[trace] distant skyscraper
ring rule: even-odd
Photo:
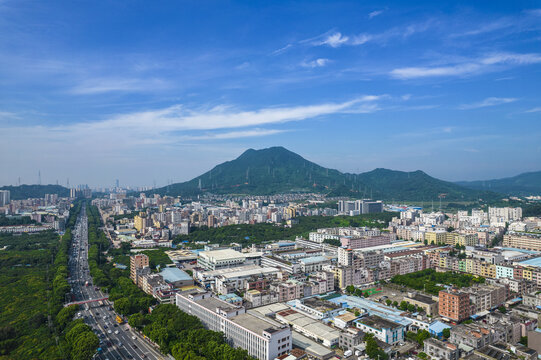
[[[116,179],[116,188],[117,188],[121,187],[119,185],[119,179]]]
[[[0,190],[0,206],[4,206],[9,204],[10,202],[10,191],[8,190]]]

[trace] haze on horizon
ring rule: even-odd
[[[380,167],[408,171],[420,169],[437,178],[450,181],[488,179],[513,176],[523,172],[541,170],[541,8],[532,1],[475,3],[461,1],[444,4],[424,1],[413,6],[397,1],[363,3],[310,1],[261,3],[249,2],[162,2],[159,7],[150,2],[42,2],[0,0],[0,160],[3,166],[0,184],[37,183],[39,169],[44,184],[57,182],[111,187],[117,178],[122,185],[162,185],[191,179],[222,162],[234,159],[247,149],[283,146],[320,165],[355,174]]]

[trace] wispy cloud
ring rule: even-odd
[[[321,40],[318,40],[313,43],[315,45],[326,45],[330,46],[334,48],[339,47],[345,44],[349,41],[349,37],[343,35],[339,32],[335,32],[325,37]]]
[[[70,90],[71,94],[84,95],[88,95],[115,92],[136,92],[162,90],[168,87],[168,84],[164,81],[160,79],[138,79],[106,78],[100,78],[96,79],[88,79],[77,85]]]
[[[445,66],[421,67],[406,67],[393,69],[390,73],[391,77],[402,79],[423,78],[432,77],[455,76],[460,76],[473,74],[489,70],[496,65],[505,65],[512,66],[533,64],[537,63],[541,63],[541,54],[524,54],[502,53],[498,53],[478,59],[473,59],[462,63]]]
[[[488,98],[487,98],[482,101],[470,104],[463,104],[458,108],[464,110],[481,108],[495,106],[509,103],[514,102],[518,99],[514,98],[506,98],[490,97]]]
[[[479,35],[494,31],[503,29],[512,26],[517,22],[506,19],[501,19],[491,23],[484,24],[473,29],[468,31],[452,34],[448,36],[453,38]]]
[[[528,113],[532,113],[541,112],[541,107],[537,107],[530,109],[524,112]]]
[[[0,131],[8,137],[19,138],[21,133],[28,134],[27,138],[31,138],[30,134],[35,134],[35,142],[39,145],[39,138],[45,139],[49,142],[60,142],[76,138],[93,139],[100,138],[103,143],[108,142],[111,149],[128,144],[135,146],[139,144],[148,145],[175,143],[179,141],[188,139],[193,140],[227,139],[231,138],[270,135],[285,131],[284,129],[269,130],[260,128],[262,126],[311,119],[325,115],[350,112],[369,112],[369,107],[374,105],[383,96],[369,95],[364,95],[348,101],[337,103],[326,103],[310,105],[289,107],[269,107],[256,110],[239,110],[233,106],[223,105],[206,108],[191,109],[183,105],[175,105],[165,108],[117,115],[100,121],[84,122],[63,126],[46,126],[10,127],[4,126]],[[236,128],[246,128],[241,130],[223,133],[208,133],[208,131],[216,131]],[[202,134],[197,134],[201,131],[207,131]]]
[[[377,16],[382,14],[383,12],[383,10],[376,10],[378,11],[373,11],[368,14],[368,17],[371,19]]]
[[[283,47],[276,50],[271,53],[273,55],[278,55],[286,51],[292,47],[294,45],[290,44],[288,44]]]
[[[306,67],[312,68],[323,67],[327,65],[330,61],[329,59],[325,58],[320,58],[310,61],[306,61],[301,63],[301,66]]]
[[[219,140],[232,139],[252,137],[260,137],[267,136],[284,133],[290,130],[266,129],[255,128],[250,130],[240,131],[235,131],[201,135],[193,136],[186,136],[182,139],[191,140]]]

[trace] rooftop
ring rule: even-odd
[[[262,335],[263,331],[269,332],[271,333],[282,329],[282,325],[271,320],[264,319],[249,313],[246,313],[235,316],[231,321],[259,335]]]
[[[429,305],[436,303],[430,296],[428,296],[416,293],[414,296],[410,297],[410,298],[415,300],[426,304],[431,304]]]
[[[182,281],[187,281],[192,280],[192,277],[185,272],[175,267],[165,267],[160,273],[160,274],[166,282],[173,283],[173,282]]]
[[[229,303],[226,302],[218,299],[214,297],[208,297],[208,298],[197,300],[195,302],[200,305],[214,312],[217,308],[223,309],[223,310],[227,311],[231,311],[237,309],[238,307]]]
[[[218,250],[204,251],[199,253],[200,258],[201,257],[205,257],[211,260],[212,261],[219,261],[231,259],[244,259],[245,255],[235,250],[231,249],[220,249],[222,250]]]
[[[329,260],[327,257],[323,256],[313,256],[315,257],[310,257],[301,259],[299,260],[300,262],[305,264],[305,265],[309,264],[313,264],[322,262],[329,261]]]
[[[371,316],[363,317],[357,321],[361,323],[376,329],[381,330],[385,328],[388,329],[395,329],[401,327],[401,325],[392,321],[382,318],[376,315],[369,315]]]
[[[331,357],[334,353],[333,351],[318,343],[306,337],[295,331],[292,331],[292,342],[294,346],[299,348],[305,351],[309,354],[317,358],[324,359]]]

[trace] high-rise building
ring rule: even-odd
[[[137,284],[138,282],[138,271],[149,267],[149,258],[147,255],[143,254],[136,254],[138,255],[134,255],[130,256],[130,278],[133,282]]]
[[[447,318],[454,321],[459,322],[467,319],[471,314],[471,309],[470,298],[469,294],[464,292],[460,292],[454,288],[449,290],[443,290],[439,292],[439,312],[440,316]]]
[[[0,190],[0,206],[4,206],[9,204],[10,202],[10,191],[8,190]]]

